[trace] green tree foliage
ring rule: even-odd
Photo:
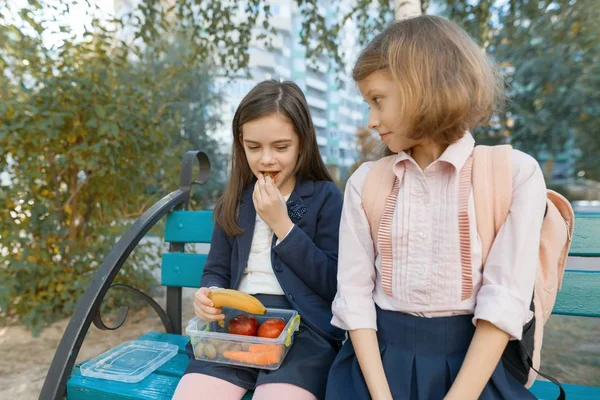
[[[0,265],[0,314],[9,321],[18,321],[36,329],[60,317],[69,315],[92,275],[119,235],[152,203],[177,186],[181,156],[187,149],[198,148],[207,151],[218,171],[224,165],[217,143],[207,135],[220,122],[215,110],[220,101],[219,92],[207,90],[211,85],[210,62],[200,58],[182,31],[160,37],[147,32],[162,29],[169,17],[154,19],[154,25],[140,23],[139,36],[145,40],[126,40],[118,37],[125,20],[103,22],[95,16],[81,40],[61,18],[68,7],[56,8],[49,3],[30,1],[27,9],[5,8],[0,19],[0,146],[2,153],[0,168],[10,182],[0,189],[0,231],[2,259]],[[117,279],[146,290],[153,282],[149,271],[141,266],[156,261],[154,255],[142,247],[134,255]],[[224,175],[216,173],[197,198],[203,207],[211,206],[223,183]],[[48,26],[57,26],[58,33],[52,36]],[[49,35],[54,40],[55,46],[47,45]]]
[[[503,10],[501,21],[506,28],[498,31],[495,41],[494,53],[504,69],[508,85],[507,95],[511,100],[511,106],[504,120],[512,142],[533,154],[547,153],[554,157],[563,152],[573,158],[576,154],[569,149],[574,146],[583,150],[577,164],[591,179],[600,179],[600,172],[598,130],[600,123],[600,24],[600,13],[593,2],[583,0],[575,1],[558,1],[524,2],[513,1],[511,7]]]
[[[597,138],[600,113],[600,12],[594,2],[585,0],[553,0],[537,1],[515,0],[438,0],[420,2],[424,11],[432,10],[453,20],[468,31],[496,61],[506,82],[507,107],[486,126],[475,132],[478,142],[488,144],[510,141],[513,145],[537,157],[566,158],[573,160],[577,168],[573,172],[583,171],[588,178],[600,179],[600,142]],[[317,26],[313,31],[306,29],[304,35],[317,38],[311,54],[329,53],[339,67],[344,65],[337,50],[344,37],[343,25],[350,19],[358,24],[359,43],[363,44],[390,22],[394,1],[368,1],[356,0],[354,8],[339,13],[338,23],[329,25],[319,21],[317,7],[307,6],[305,26]],[[313,1],[298,1],[310,5]]]
[[[553,159],[557,157],[570,158],[576,166],[575,172],[582,170],[588,178],[600,179],[600,164],[599,160],[600,144],[596,137],[600,119],[600,24],[600,14],[593,1],[581,0],[570,1],[564,0],[529,1],[519,0],[502,1],[494,0],[467,1],[460,0],[443,0],[444,14],[464,27],[495,59],[506,82],[507,109],[490,126],[477,132],[478,141],[489,143],[509,141],[515,146],[535,156],[550,157],[547,172],[550,172]]]

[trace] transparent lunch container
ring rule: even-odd
[[[196,317],[190,320],[185,331],[190,338],[195,358],[199,360],[225,364],[272,370],[278,369],[288,352],[293,342],[295,332],[299,329],[300,321],[300,316],[295,310],[277,309],[267,308],[266,315],[258,315],[246,313],[236,309],[222,308],[225,319],[223,326],[217,322],[208,322]],[[283,320],[286,324],[279,337],[273,339],[254,336],[247,336],[228,333],[227,328],[231,319],[240,314],[249,315],[257,319],[259,326],[268,319],[275,318]]]
[[[178,353],[179,347],[173,344],[147,340],[133,340],[121,344],[97,357],[86,362],[81,365],[80,371],[83,376],[129,383],[139,382],[172,358]]]

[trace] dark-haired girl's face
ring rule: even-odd
[[[295,170],[299,154],[299,138],[289,120],[279,114],[273,114],[242,124],[242,134],[241,138],[245,154],[252,173],[258,178],[261,174],[266,176],[270,175],[281,193],[285,196],[293,191],[295,184]]]

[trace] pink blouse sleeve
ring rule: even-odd
[[[346,185],[340,228],[338,262],[337,293],[332,305],[333,317],[331,324],[342,329],[351,330],[365,328],[376,329],[376,314],[373,296],[376,278],[375,257],[369,224],[362,206],[361,198],[362,188],[372,163],[365,163],[351,176]]]

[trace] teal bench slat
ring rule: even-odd
[[[167,217],[165,233],[165,241],[169,242],[188,243],[210,243],[213,229],[213,211],[175,211],[170,213]]]
[[[592,271],[566,271],[564,276],[562,289],[558,294],[553,314],[593,317],[600,317],[600,272]],[[185,253],[167,253],[163,255],[162,274],[162,283],[167,286],[198,287],[201,279],[204,264],[206,260],[206,255]]]
[[[213,227],[213,215],[212,211],[205,210],[203,211],[174,211],[168,215],[165,233],[165,241],[169,242],[184,243],[210,243]],[[600,257],[600,242],[596,238],[600,237],[600,215],[576,214],[575,229],[570,254],[571,256],[594,257]]]
[[[600,399],[600,387],[581,386],[568,384],[562,384],[566,392],[566,398],[569,400],[585,400]],[[553,383],[544,381],[536,381],[530,390],[539,400],[554,400],[558,397],[559,391]]]
[[[213,227],[213,215],[212,211],[205,210],[203,211],[174,211],[168,215],[165,233],[165,241],[169,242],[186,243],[210,243]],[[578,214],[576,216],[575,229],[570,254],[571,256],[594,257],[600,257],[600,243],[596,238],[600,237],[600,215]]]
[[[573,256],[590,257],[600,257],[600,235],[600,215],[576,215],[575,227],[574,232],[573,239],[569,255]]]
[[[139,399],[158,400],[171,399],[180,378],[156,373],[152,374],[141,381],[137,383],[127,383],[83,377],[80,372],[79,367],[75,367],[72,375],[67,384],[67,400],[128,400]]]
[[[562,289],[558,292],[557,301],[553,310],[553,314],[578,316],[593,317],[600,317],[600,272],[594,271],[566,271],[563,281]]]
[[[199,286],[207,256],[206,254],[182,253],[163,253],[162,257],[161,274],[161,283],[166,286],[187,287],[199,287]]]

